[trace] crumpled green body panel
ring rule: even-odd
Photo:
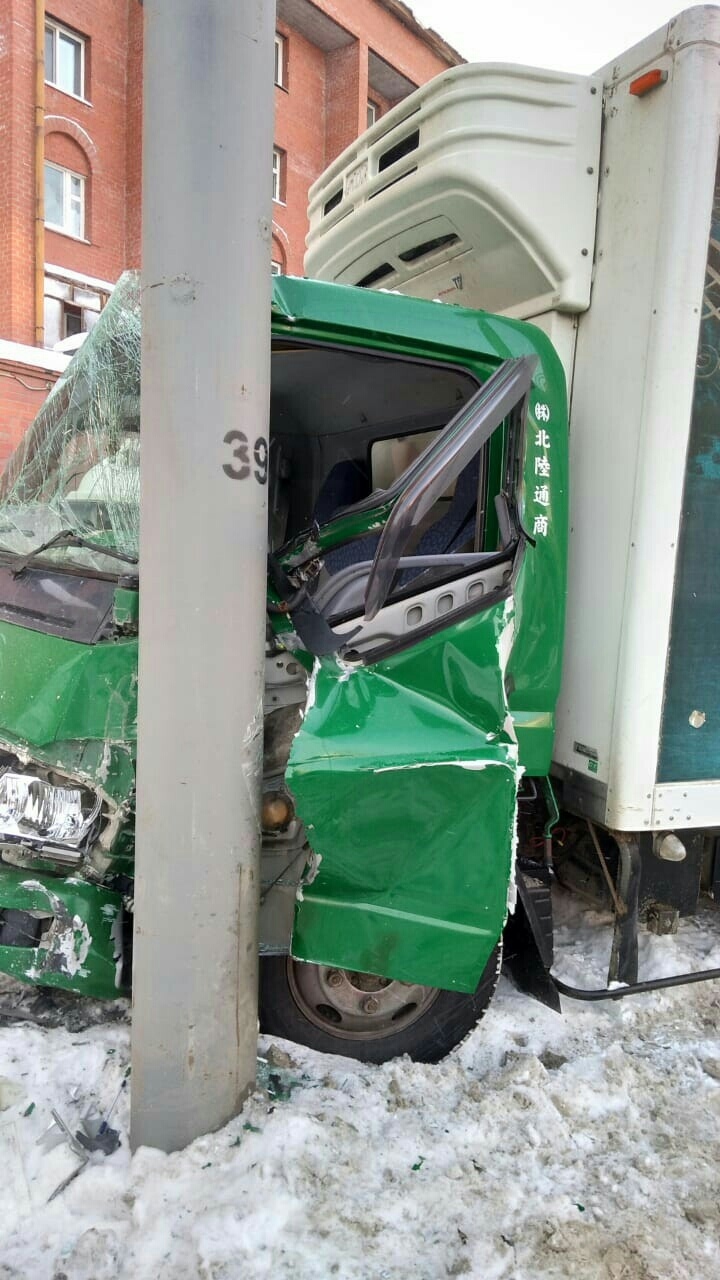
[[[96,740],[129,743],[136,738],[138,641],[134,637],[103,641],[94,645],[78,644],[64,638],[0,621],[0,736],[9,735],[32,747],[46,747],[55,742]]]
[[[374,665],[351,667],[328,657],[317,665],[306,717],[293,745],[287,777],[320,867],[313,881],[305,886],[297,910],[291,950],[296,958],[413,982],[465,991],[474,990],[505,923],[514,843],[518,777],[518,750],[508,715],[504,684],[504,666],[512,622],[512,605],[505,601]]]
[[[122,901],[120,895],[106,888],[72,877],[52,879],[46,876],[40,878],[31,871],[17,871],[4,867],[2,871],[2,907],[6,910],[46,913],[53,916],[53,923],[41,946],[0,946],[0,971],[22,980],[73,991],[97,998],[114,998],[122,993]]]

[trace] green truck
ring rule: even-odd
[[[549,881],[542,837],[554,817],[549,772],[560,678],[567,557],[567,410],[563,369],[548,338],[529,324],[459,308],[442,312],[431,302],[304,280],[273,279],[270,443],[249,460],[269,494],[261,922],[261,1021],[265,1029],[320,1048],[377,1062],[404,1052],[429,1062],[443,1056],[478,1020],[495,989],[507,918],[540,949],[546,970],[552,957]],[[139,590],[140,292],[138,276],[127,274],[7,466],[0,491],[0,970],[27,982],[108,998],[129,991],[131,964]],[[515,870],[518,831],[524,848],[537,851],[530,870]]]
[[[269,517],[262,822],[261,1013],[265,1029],[325,1050],[378,1061],[403,1053],[436,1061],[474,1025],[492,995],[502,955],[517,982],[557,1008],[560,994],[594,1001],[720,976],[720,969],[638,982],[638,923],[668,933],[696,909],[701,891],[720,896],[720,520],[720,150],[720,8],[691,8],[590,77],[498,64],[454,67],[393,107],[328,168],[310,191],[307,280],[273,279],[270,429],[252,444],[229,432],[225,474],[267,485]],[[0,970],[32,983],[107,997],[129,990],[132,939],[138,592],[140,318],[138,280],[126,276],[0,481]],[[572,989],[553,973],[552,878],[616,912],[606,988]],[[203,511],[180,517],[203,535]]]

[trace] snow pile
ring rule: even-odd
[[[112,1122],[121,1129],[122,1147],[110,1157],[97,1156],[49,1206],[48,1195],[78,1162],[65,1145],[48,1152],[36,1144],[55,1107],[74,1129],[89,1106],[106,1112],[120,1085],[129,1060],[129,1028],[109,1022],[79,1032],[22,1025],[0,1029],[0,1141],[4,1172],[0,1190],[0,1277],[4,1280],[157,1280],[285,1280],[432,1280],[451,1275],[490,1280],[677,1280],[720,1277],[720,1086],[719,985],[710,983],[598,1006],[565,1001],[562,1017],[521,995],[503,979],[487,1017],[459,1050],[438,1067],[421,1066],[402,1060],[377,1068],[264,1041],[260,1089],[227,1128],[170,1157],[147,1149],[130,1158],[127,1142],[128,1098],[123,1092]],[[641,976],[720,965],[720,931],[714,911],[682,925],[679,938],[642,937]],[[557,971],[585,986],[602,985],[610,941],[607,917],[589,914],[560,926]]]

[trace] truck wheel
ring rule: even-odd
[[[390,980],[352,971],[301,962],[285,956],[260,958],[260,1030],[327,1053],[339,1054],[365,1062],[380,1063],[407,1053],[415,1061],[433,1063],[441,1059],[464,1038],[485,1012],[495,988],[500,970],[501,942],[493,951],[474,994],[465,994]]]

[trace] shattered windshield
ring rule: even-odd
[[[27,556],[61,534],[74,534],[91,546],[58,545],[43,549],[38,559],[115,575],[126,571],[116,558],[103,553],[103,547],[137,560],[139,531],[140,320],[140,274],[128,271],[120,279],[99,320],[52,391],[0,478],[0,550]]]

